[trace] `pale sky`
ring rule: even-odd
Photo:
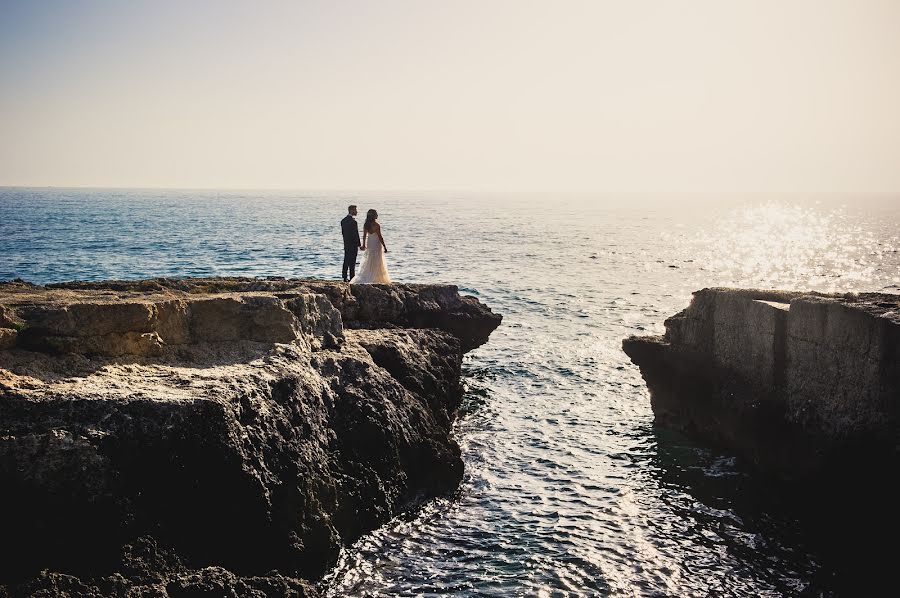
[[[568,0],[176,1],[0,1],[0,185],[324,189],[433,189],[604,191],[900,191],[900,0]]]

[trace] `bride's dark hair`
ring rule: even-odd
[[[366,215],[366,219],[363,227],[365,231],[371,231],[371,225],[378,217],[377,211],[373,209],[369,209]]]

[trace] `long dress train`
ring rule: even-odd
[[[354,278],[349,282],[352,284],[388,284],[392,282],[387,268],[384,249],[377,235],[368,235],[362,263],[359,270]]]

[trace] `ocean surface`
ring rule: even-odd
[[[401,282],[454,283],[504,315],[502,327],[465,361],[466,398],[456,429],[466,466],[465,480],[456,495],[428,503],[368,535],[347,550],[322,587],[329,596],[856,596],[873,574],[853,556],[858,547],[829,541],[829,528],[810,525],[780,489],[754,475],[733,458],[654,427],[648,394],[639,372],[619,349],[625,335],[661,333],[664,319],[687,306],[692,290],[719,285],[823,290],[900,292],[900,196],[687,196],[435,193],[337,193],[26,189],[0,188],[0,279],[21,278],[32,282],[216,275],[339,278],[342,256],[339,222],[349,203],[379,209],[392,277]]]

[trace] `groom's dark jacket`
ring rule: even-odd
[[[355,249],[359,247],[361,243],[359,233],[357,222],[349,213],[341,222],[342,235],[345,249],[351,248]]]

